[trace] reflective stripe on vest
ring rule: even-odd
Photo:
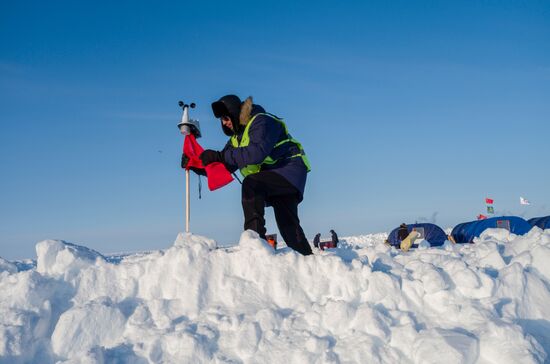
[[[307,173],[311,171],[311,166],[301,144],[290,136],[286,124],[280,119],[270,114],[264,113],[259,113],[254,115],[247,124],[241,138],[240,143],[237,136],[233,135],[230,140],[233,147],[236,148],[244,147],[248,146],[250,142],[249,131],[250,126],[257,116],[261,115],[265,115],[270,117],[282,124],[287,138],[275,144],[274,149],[281,145],[289,142],[295,144],[298,148],[300,152],[287,158],[294,158],[301,157],[307,169]],[[280,159],[274,160],[272,157],[268,156],[259,164],[254,164],[248,165],[240,169],[241,174],[245,177],[251,174],[257,173],[261,170],[261,166],[265,164],[270,165],[277,163]]]

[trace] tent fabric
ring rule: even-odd
[[[431,246],[442,246],[447,239],[447,235],[443,232],[445,231],[438,226],[434,224],[428,223],[418,223],[414,224],[408,224],[407,227],[409,233],[413,231],[417,231],[420,229],[424,229],[424,239],[429,242]],[[387,239],[390,245],[398,247],[400,246],[401,241],[398,237],[398,233],[399,227],[392,230]]]
[[[528,221],[531,226],[536,226],[544,230],[545,229],[550,229],[550,216],[546,216],[542,217],[538,217],[529,219]]]
[[[503,216],[501,217],[495,217],[482,220],[478,220],[459,224],[454,227],[451,233],[451,235],[454,241],[459,244],[472,243],[475,237],[479,237],[484,230],[491,228],[496,228],[504,225],[508,225],[511,232],[517,235],[522,235],[530,231],[531,225],[521,217],[511,216]]]
[[[459,224],[455,226],[450,234],[455,243],[464,243],[469,242],[469,239],[466,234],[467,234],[467,230],[468,226],[474,222],[479,221],[485,221],[488,219],[484,219],[482,220],[478,220],[470,222],[462,223]]]
[[[184,140],[183,152],[189,159],[186,169],[195,168],[204,169],[206,172],[209,190],[213,191],[224,186],[233,181],[233,178],[223,163],[215,162],[204,167],[199,157],[204,150],[196,140],[195,136],[192,134],[187,134]]]

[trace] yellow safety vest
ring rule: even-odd
[[[307,169],[307,173],[311,171],[310,163],[301,144],[296,140],[291,137],[285,124],[282,119],[277,118],[270,114],[264,113],[258,113],[251,118],[247,124],[241,138],[240,143],[237,136],[238,135],[232,135],[231,140],[232,146],[236,148],[244,147],[248,146],[250,142],[249,135],[249,129],[256,117],[260,115],[266,115],[281,123],[285,131],[287,138],[275,144],[274,148],[286,143],[292,143],[296,145],[300,151],[300,152],[287,158],[292,158],[301,157]],[[268,155],[260,164],[254,164],[248,165],[240,169],[241,174],[245,177],[251,174],[258,173],[261,169],[262,165],[271,165],[276,163],[281,159],[274,159]]]

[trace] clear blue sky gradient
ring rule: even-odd
[[[198,103],[192,115],[201,121],[204,137],[200,142],[207,148],[221,148],[227,140],[210,111],[210,103],[225,94],[251,95],[269,111],[285,118],[293,135],[303,143],[313,165],[300,213],[307,236],[333,228],[342,236],[390,230],[401,222],[433,220],[445,228],[472,219],[484,210],[484,197],[494,197],[497,212],[533,216],[550,214],[550,2],[544,1],[352,1],[172,2],[2,1],[0,7],[0,256],[10,259],[34,257],[34,245],[45,238],[62,239],[85,245],[105,253],[163,248],[171,244],[184,225],[184,175],[179,167],[182,139],[176,127],[180,115],[177,100]],[[238,182],[216,192],[203,191],[203,199],[197,200],[197,178],[192,178],[192,231],[215,239],[222,244],[237,243],[243,222]],[[532,206],[519,206],[519,195],[532,200]],[[276,231],[272,213],[268,212],[269,231]]]

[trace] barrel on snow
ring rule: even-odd
[[[480,236],[483,231],[490,228],[503,228],[517,235],[522,235],[526,233],[531,229],[531,225],[522,218],[514,216],[504,216],[500,217],[495,217],[482,220],[478,220],[459,224],[453,228],[451,235],[454,241],[455,242],[460,244],[467,243],[472,243],[474,238]]]
[[[407,225],[408,232],[416,231],[420,233],[419,239],[423,239],[429,242],[431,246],[442,246],[447,239],[447,236],[443,230],[438,226],[434,224],[428,223],[417,223]],[[390,245],[399,247],[401,242],[398,237],[398,233],[399,227],[391,231],[387,239]]]
[[[545,229],[550,229],[550,216],[546,216],[542,217],[538,217],[529,219],[528,222],[532,227],[536,226],[544,230]]]

